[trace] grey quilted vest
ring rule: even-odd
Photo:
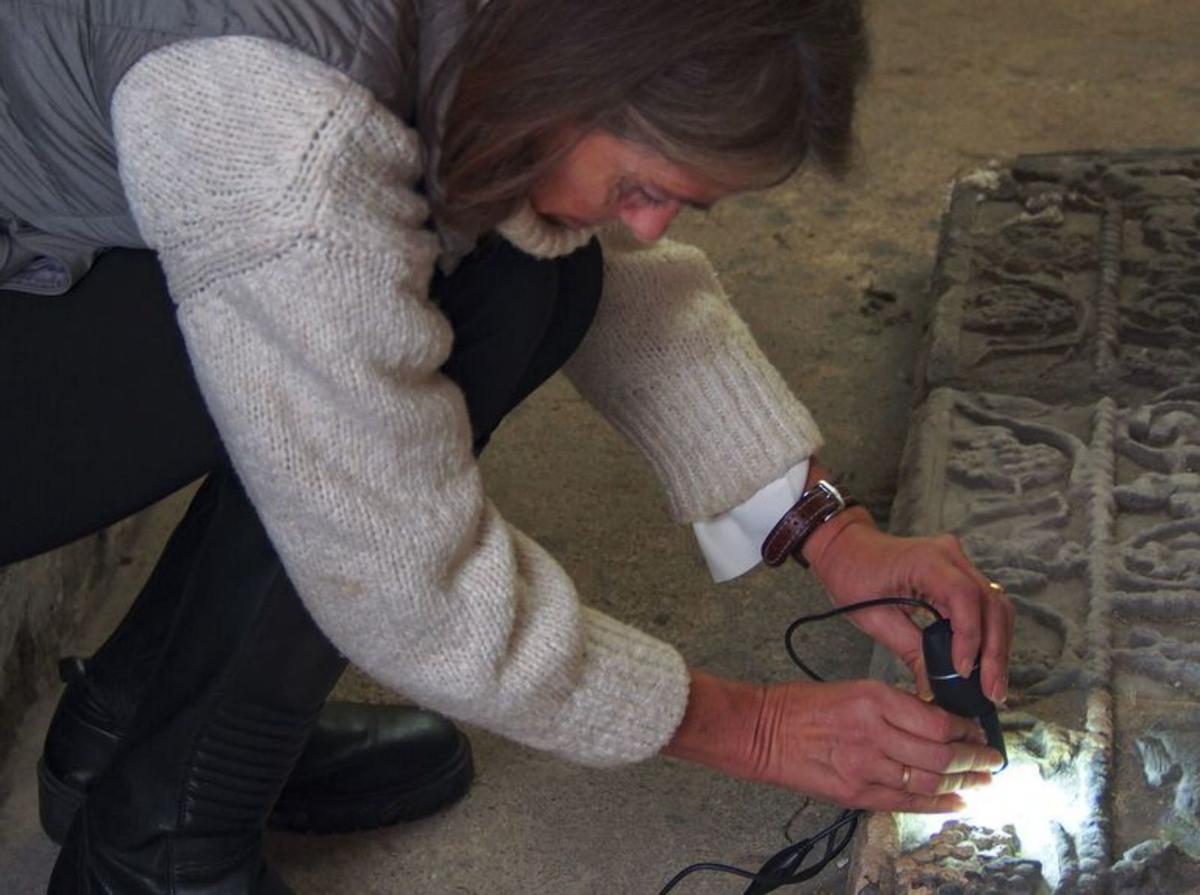
[[[229,35],[257,36],[280,41],[337,68],[371,90],[379,101],[411,125],[416,122],[422,95],[435,68],[461,32],[475,5],[471,0],[0,0],[0,287],[45,294],[64,293],[87,269],[97,251],[108,246],[143,246],[119,183],[109,112],[112,96],[123,75],[146,54],[178,40]]]

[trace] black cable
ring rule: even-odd
[[[723,872],[752,881],[752,891],[770,892],[782,885],[789,885],[809,879],[820,873],[849,843],[855,831],[861,811],[842,811],[836,820],[815,835],[791,844],[772,857],[757,873],[729,865],[711,862],[694,864],[682,870],[660,891],[659,895],[666,895],[690,874],[703,871]],[[826,853],[819,863],[803,871],[798,869],[811,850],[824,839],[826,842]],[[840,842],[833,834],[848,825],[848,829]],[[768,886],[758,890],[756,886]]]
[[[757,873],[730,865],[711,862],[693,864],[680,871],[660,890],[659,895],[667,895],[684,879],[693,873],[705,871],[726,873],[750,880],[751,884],[743,895],[765,895],[781,887],[797,884],[817,876],[844,851],[855,834],[862,809],[843,810],[833,822],[812,836],[790,844],[767,860]],[[825,680],[800,660],[792,643],[794,632],[802,625],[828,619],[845,613],[882,606],[905,605],[926,609],[940,621],[943,617],[929,602],[913,598],[891,597],[870,600],[851,604],[822,613],[798,618],[789,625],[784,634],[785,647],[791,660],[809,677],[820,682]],[[802,870],[804,862],[815,847],[825,840],[825,853],[815,864]],[[839,840],[837,835],[842,829],[844,833]]]
[[[934,606],[926,601],[914,598],[896,597],[888,597],[849,604],[826,612],[802,617],[792,622],[786,630],[784,636],[785,648],[793,662],[813,680],[824,683],[824,678],[817,674],[800,659],[793,646],[792,639],[794,632],[802,625],[827,619],[847,613],[875,607],[894,605],[907,605],[925,609],[934,615],[939,622],[943,617]]]

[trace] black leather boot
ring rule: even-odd
[[[447,718],[413,706],[376,705],[331,701],[325,705],[299,759],[267,821],[268,828],[298,833],[329,834],[366,830],[427,817],[461,798],[469,790],[474,774],[471,743]],[[61,844],[74,817],[98,776],[105,770],[124,735],[128,721],[116,718],[94,694],[83,659],[71,658],[60,662],[60,675],[67,684],[50,725],[38,767],[39,811],[42,828],[53,841]]]
[[[297,832],[332,833],[371,828],[427,816],[465,795],[474,775],[469,741],[446,718],[414,707],[330,702],[323,710],[292,775],[267,823],[270,827]],[[221,479],[213,475],[202,486],[167,545],[153,573],[122,623],[91,660],[64,659],[59,672],[66,685],[47,733],[43,754],[38,766],[40,819],[47,836],[60,844],[88,791],[110,762],[149,683],[191,572],[202,554]]]
[[[291,890],[263,864],[260,848],[263,825],[312,732],[326,698],[346,663],[315,626],[287,579],[247,498],[231,472],[215,473],[207,496],[209,523],[189,569],[150,684],[105,771],[96,780],[72,824],[50,881],[49,893],[84,893],[200,895],[280,895]]]

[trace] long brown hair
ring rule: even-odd
[[[649,147],[671,161],[738,188],[761,187],[785,178],[811,156],[830,173],[842,173],[851,155],[853,114],[858,84],[867,66],[868,50],[860,0],[492,0],[478,13],[440,71],[433,88],[434,105],[446,107],[431,195],[439,214],[456,225],[482,231],[505,219],[566,150],[554,139],[571,128],[581,133],[600,127]]]

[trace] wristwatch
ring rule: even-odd
[[[762,558],[768,566],[780,566],[789,556],[793,556],[801,565],[807,567],[808,563],[802,556],[801,549],[811,535],[823,524],[848,507],[857,505],[855,501],[846,499],[836,486],[828,480],[822,479],[801,495],[797,501],[768,534],[762,545]]]

